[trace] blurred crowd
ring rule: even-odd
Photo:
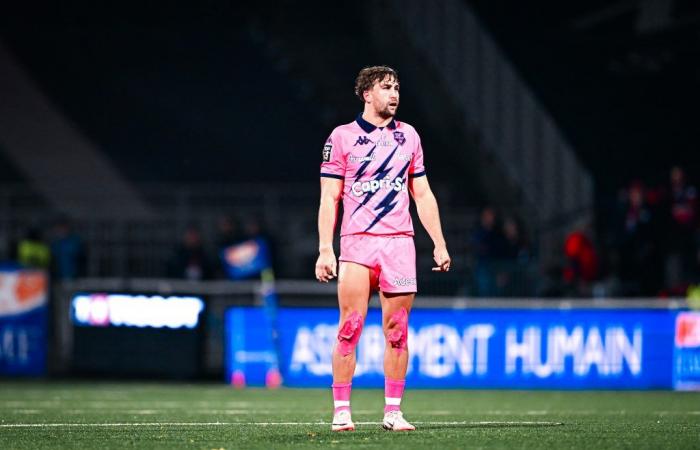
[[[697,190],[681,167],[672,167],[665,182],[654,186],[635,180],[622,189],[608,207],[599,207],[596,220],[583,220],[572,228],[557,247],[558,257],[539,255],[542,249],[525,230],[526,222],[512,214],[502,215],[491,205],[482,209],[474,226],[468,233],[467,242],[452,243],[453,252],[466,252],[468,262],[461,273],[466,276],[464,294],[482,297],[652,297],[683,296],[700,282],[700,222]],[[252,255],[246,243],[256,242],[266,255],[266,260],[259,263],[274,270],[277,261],[275,237],[266,232],[260,219],[249,217],[241,219],[226,215],[209,224],[196,223],[185,227],[178,242],[173,242],[169,256],[164,256],[162,276],[191,280],[240,279],[249,276],[239,271],[232,275],[231,268]],[[86,275],[86,242],[75,230],[70,220],[61,217],[48,229],[31,228],[19,239],[10,245],[11,259],[24,266],[47,269],[54,280],[74,279]],[[241,251],[224,252],[241,246]]]
[[[197,225],[193,224],[187,227],[167,264],[167,277],[178,278],[192,280],[223,279],[229,278],[226,269],[227,265],[222,254],[225,250],[252,240],[263,240],[266,244],[270,254],[270,264],[274,270],[276,258],[276,250],[275,239],[264,228],[261,221],[255,218],[248,218],[242,221],[230,216],[221,216],[217,222],[217,230],[213,249],[205,244],[205,240],[201,228]]]
[[[683,168],[676,166],[669,171],[667,181],[658,185],[647,185],[637,179],[620,190],[611,206],[600,208],[597,220],[581,219],[566,235],[560,245],[557,258],[546,257],[537,254],[537,247],[528,240],[518,219],[511,216],[500,217],[492,206],[484,208],[469,239],[467,251],[471,258],[470,294],[482,297],[506,296],[571,297],[657,297],[686,296],[687,292],[700,282],[700,223],[697,188],[689,180]]]
[[[241,221],[231,216],[223,216],[218,219],[214,235],[205,233],[201,225],[193,223],[185,227],[178,242],[172,242],[172,251],[163,262],[163,277],[191,280],[229,279],[226,269],[227,264],[223,257],[224,250],[251,240],[264,240],[266,249],[269,254],[269,265],[275,266],[275,239],[267,233],[259,220],[255,218],[247,218]],[[46,230],[37,226],[31,227],[18,239],[9,244],[9,259],[22,267],[48,270],[53,281],[75,279],[86,275],[86,241],[75,229],[71,221],[66,218],[61,218]]]
[[[532,257],[530,244],[522,230],[521,222],[515,216],[507,216],[501,220],[494,208],[489,206],[481,211],[478,222],[475,226],[469,237],[467,252],[472,258],[471,294],[483,297],[518,296],[532,284],[526,281]]]
[[[689,288],[700,281],[700,223],[698,215],[698,195],[696,187],[690,182],[684,169],[677,166],[670,169],[667,181],[658,185],[648,185],[637,179],[618,191],[617,197],[607,209],[608,214],[600,214],[595,228],[589,224],[583,224],[569,234],[564,244],[565,265],[562,274],[565,293],[581,296],[651,297],[685,296]]]
[[[71,221],[66,218],[59,218],[47,232],[37,227],[30,227],[21,238],[10,244],[10,259],[25,267],[48,270],[54,280],[68,280],[77,278],[85,274],[85,250],[83,240],[74,230]]]

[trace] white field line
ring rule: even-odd
[[[165,426],[189,426],[193,427],[210,426],[289,426],[330,425],[330,422],[318,421],[320,422],[147,422],[125,423],[28,423],[0,424],[0,428],[49,428],[54,427],[58,428],[65,427],[142,427]],[[467,426],[494,425],[545,426],[559,426],[564,424],[560,422],[534,421],[476,421],[434,422],[414,421],[411,423],[422,425],[463,425]],[[356,425],[379,425],[383,422],[355,422]]]
[[[299,410],[282,410],[278,409],[264,410],[253,409],[243,410],[221,409],[190,409],[186,411],[175,411],[172,409],[145,409],[141,410],[135,409],[115,409],[111,408],[108,412],[113,413],[143,415],[170,414],[174,412],[178,412],[178,414],[191,415],[242,415],[265,414],[296,413]],[[61,413],[76,415],[85,414],[92,414],[95,410],[75,409],[70,409],[66,410],[61,410]],[[366,414],[373,413],[377,411],[360,411],[358,413]]]
[[[64,407],[66,403],[80,403],[83,407],[88,408],[102,409],[107,408],[124,408],[135,409],[147,407],[150,408],[171,408],[175,409],[184,407],[188,409],[192,407],[208,408],[214,405],[220,408],[229,408],[238,409],[255,407],[257,403],[249,402],[243,402],[229,401],[219,402],[197,401],[164,401],[160,400],[150,401],[137,401],[125,400],[104,402],[106,401],[83,401],[74,398],[72,399],[32,400],[10,400],[0,401],[0,408],[6,407],[11,408],[36,408],[40,407],[49,408],[60,408]]]
[[[541,416],[553,414],[558,415],[625,415],[630,413],[634,414],[685,415],[700,415],[700,410],[682,411],[644,411],[610,410],[606,411],[598,410],[505,410],[468,411],[433,410],[429,411],[421,411],[420,415],[435,416],[461,415],[492,416],[506,415],[511,416]],[[212,414],[235,415],[258,414],[275,414],[297,412],[297,410],[291,410],[287,408],[261,409],[253,407],[246,409],[241,407],[225,409],[226,405],[215,405],[219,408],[187,408],[185,414]],[[110,412],[130,414],[169,414],[181,408],[172,408],[168,406],[159,408],[157,403],[147,408],[139,408],[134,404],[123,407],[109,407]],[[53,405],[42,410],[36,408],[41,406],[35,404],[25,404],[25,408],[13,408],[5,413],[26,414],[39,414],[43,412],[49,412],[60,405]],[[71,414],[93,413],[95,409],[103,409],[102,405],[91,405],[87,408],[76,408],[66,409],[62,406],[59,412]],[[372,414],[378,412],[374,410],[352,410],[356,414]],[[141,402],[137,406],[146,406]],[[3,409],[0,403],[0,412]],[[26,408],[33,405],[34,408]]]

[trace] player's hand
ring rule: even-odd
[[[335,255],[332,249],[322,250],[319,255],[315,268],[315,274],[318,281],[326,283],[337,276],[337,264]]]
[[[447,247],[436,247],[434,250],[434,260],[437,266],[432,268],[432,271],[439,272],[448,272],[450,268],[451,263],[451,259],[446,248]]]

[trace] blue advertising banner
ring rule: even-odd
[[[673,384],[674,338],[677,312],[668,310],[583,310],[475,309],[463,310],[441,309],[415,309],[411,315],[409,331],[410,358],[407,381],[412,387],[473,388],[632,389],[672,388]],[[277,315],[280,367],[285,386],[304,387],[327,387],[332,383],[331,350],[336,341],[338,314],[337,309],[280,308]],[[357,351],[357,366],[353,386],[382,387],[384,342],[379,310],[370,309]],[[257,341],[253,334],[268,332],[259,326],[248,336],[253,342],[262,343],[262,333]]]
[[[0,375],[43,375],[46,371],[47,339],[47,275],[41,271],[0,269]]]
[[[227,310],[225,316],[225,355],[226,379],[232,385],[237,387],[252,386],[259,386],[278,387],[281,382],[278,364],[277,353],[275,347],[272,320],[268,309],[256,307],[235,307]]]

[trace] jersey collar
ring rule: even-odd
[[[377,127],[364,119],[363,120],[362,113],[357,115],[356,121],[361,128],[367,133],[370,133],[376,129]],[[396,129],[396,123],[392,117],[392,120],[387,124],[387,128],[392,130]]]

